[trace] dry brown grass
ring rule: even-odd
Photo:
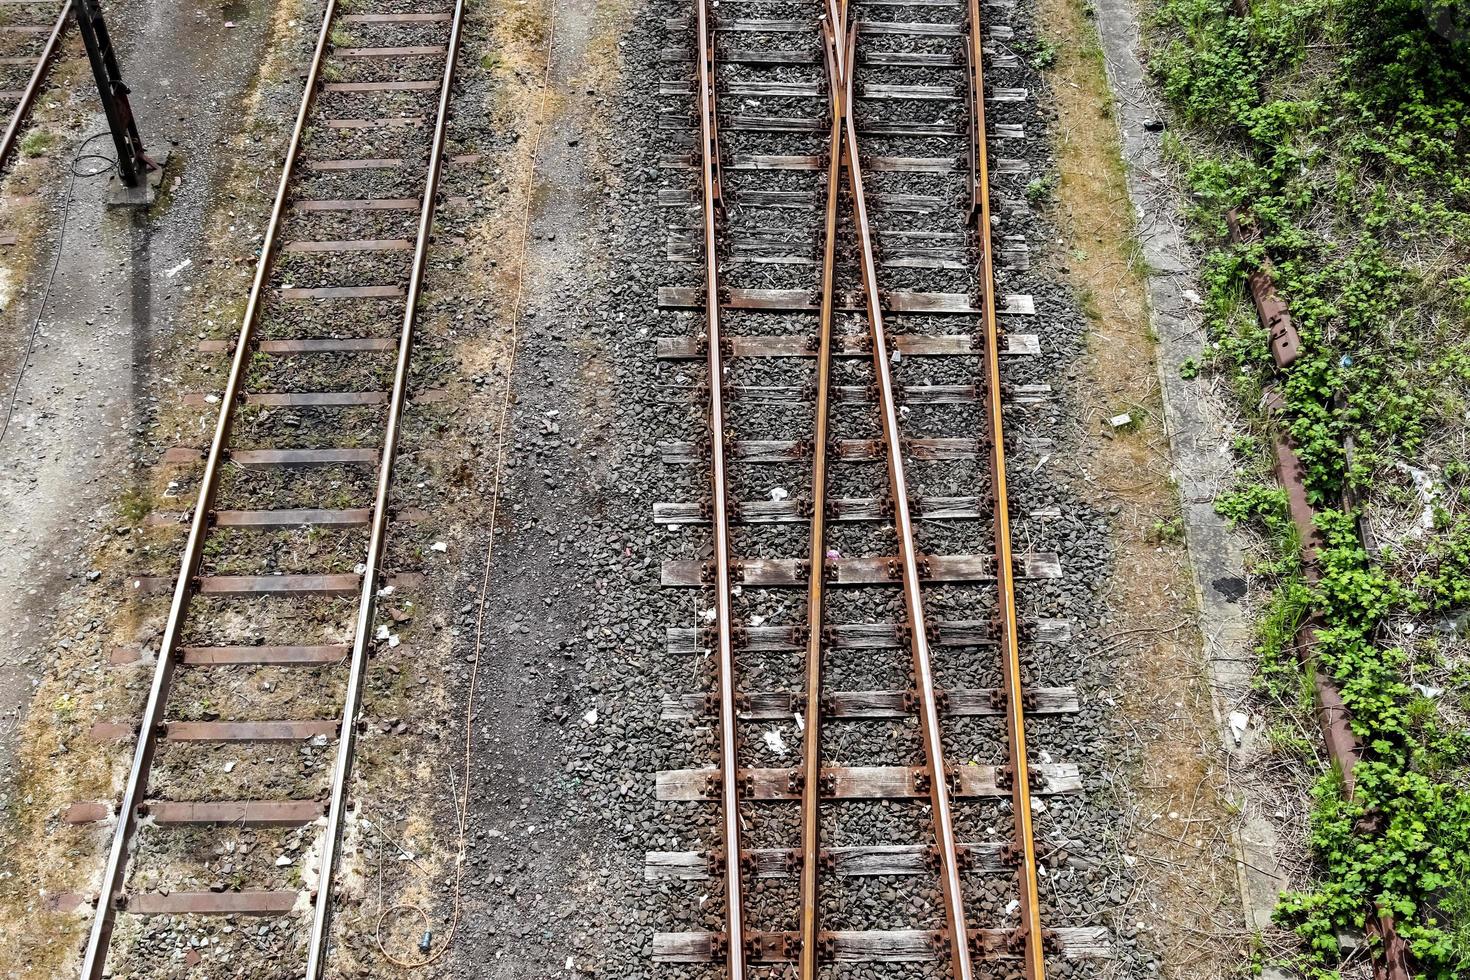
[[[1163,976],[1174,978],[1219,978],[1244,974],[1248,959],[1230,831],[1235,817],[1223,797],[1224,769],[1193,609],[1195,601],[1181,538],[1177,489],[1172,483],[1143,266],[1136,241],[1110,92],[1096,35],[1080,0],[1042,0],[1042,23],[1057,56],[1049,78],[1058,112],[1056,215],[1064,239],[1062,263],[1091,323],[1082,416],[1087,445],[1084,477],[1077,490],[1096,506],[1113,512],[1116,562],[1107,600],[1116,627],[1108,648],[1122,659],[1117,675],[1129,679],[1117,693],[1138,761],[1125,796],[1120,835],[1142,883],[1116,915],[1118,924],[1143,923],[1163,960]],[[1126,411],[1138,427],[1114,432],[1107,419]]]

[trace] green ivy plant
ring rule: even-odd
[[[1385,622],[1398,615],[1445,616],[1470,607],[1470,464],[1445,464],[1430,531],[1405,555],[1365,550],[1344,501],[1397,493],[1419,508],[1397,467],[1420,458],[1449,421],[1470,417],[1470,153],[1470,0],[1250,0],[1243,15],[1232,0],[1159,0],[1150,25],[1149,67],[1187,137],[1170,139],[1169,157],[1186,171],[1193,227],[1207,246],[1202,267],[1209,358],[1184,369],[1190,375],[1204,368],[1233,387],[1258,435],[1278,426],[1296,445],[1322,536],[1316,581],[1306,579],[1281,489],[1248,479],[1216,502],[1222,515],[1263,529],[1273,553],[1253,568],[1275,584],[1259,628],[1259,682],[1289,706],[1311,698],[1296,658],[1296,635],[1309,617],[1317,630],[1317,663],[1338,684],[1366,753],[1349,799],[1338,774],[1326,773],[1315,788],[1310,842],[1321,866],[1314,888],[1285,896],[1276,915],[1304,940],[1302,973],[1333,976],[1341,930],[1364,927],[1372,908],[1393,914],[1421,976],[1438,980],[1470,976],[1470,749],[1465,732],[1445,729],[1436,706],[1408,682],[1420,652],[1383,642]],[[1243,296],[1244,277],[1268,254],[1303,341],[1300,357],[1278,378],[1264,331]],[[1223,216],[1236,207],[1245,211],[1251,242],[1235,246],[1226,240]],[[1257,410],[1267,385],[1275,385],[1286,403],[1268,419]],[[1247,458],[1261,451],[1249,438],[1237,448]]]

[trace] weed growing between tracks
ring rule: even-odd
[[[1303,579],[1282,493],[1272,487],[1254,438],[1239,446],[1247,476],[1219,507],[1229,516],[1262,528],[1271,544],[1255,570],[1275,586],[1260,635],[1261,684],[1286,710],[1309,708],[1292,646],[1308,612],[1322,616],[1317,655],[1341,689],[1366,752],[1350,801],[1332,773],[1317,786],[1310,842],[1320,863],[1320,880],[1285,897],[1276,914],[1305,940],[1302,969],[1327,976],[1339,962],[1339,930],[1361,927],[1372,902],[1394,914],[1425,977],[1463,976],[1470,958],[1470,761],[1470,659],[1461,612],[1470,598],[1470,495],[1465,463],[1465,405],[1470,386],[1470,279],[1462,272],[1470,231],[1470,105],[1465,71],[1470,5],[1436,0],[1307,0],[1251,4],[1243,14],[1228,0],[1163,0],[1153,20],[1151,69],[1187,132],[1163,137],[1195,194],[1193,219],[1207,247],[1205,305],[1212,344],[1209,369],[1253,411],[1272,372],[1266,337],[1244,297],[1242,280],[1267,251],[1302,335],[1303,354],[1284,374],[1285,407],[1274,420],[1254,416],[1257,434],[1282,425],[1297,443],[1326,543],[1316,588]],[[1224,244],[1223,215],[1232,206],[1247,209],[1262,242],[1237,248]]]

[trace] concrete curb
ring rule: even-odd
[[[1195,262],[1183,233],[1177,195],[1162,160],[1158,136],[1145,130],[1145,122],[1164,117],[1139,59],[1140,27],[1134,0],[1095,0],[1097,24],[1116,107],[1129,195],[1136,212],[1138,235],[1147,265],[1151,324],[1158,339],[1158,362],[1165,414],[1198,604],[1214,713],[1224,747],[1234,767],[1244,769],[1264,751],[1264,735],[1256,725],[1233,729],[1228,720],[1250,692],[1254,619],[1244,600],[1247,589],[1243,546],[1212,506],[1217,493],[1230,487],[1234,474],[1228,418],[1205,384],[1180,378],[1182,364],[1201,355],[1206,339],[1188,290],[1197,289]],[[1288,878],[1276,858],[1277,838],[1272,824],[1259,814],[1260,801],[1237,797],[1242,816],[1233,831],[1246,928],[1259,932],[1271,927],[1271,913]]]

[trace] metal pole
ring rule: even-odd
[[[128,187],[138,187],[139,175],[155,168],[146,156],[141,138],[138,132],[128,98],[130,90],[122,80],[119,66],[105,21],[95,0],[76,0],[78,29],[82,36],[102,104],[116,148],[119,179]]]

